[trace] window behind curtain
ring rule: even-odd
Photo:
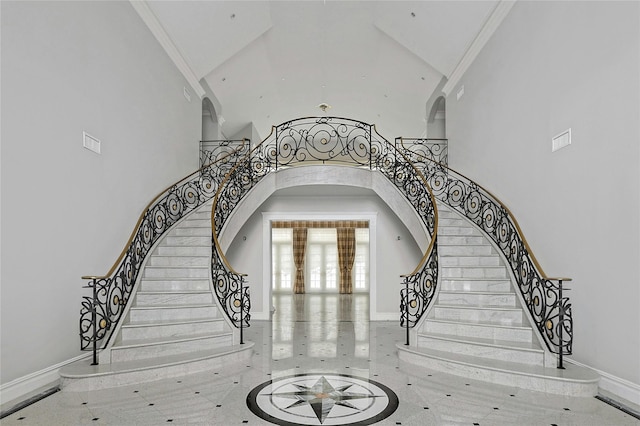
[[[339,275],[338,270],[337,239],[337,232],[335,228],[309,228],[307,236],[307,246],[305,272],[306,272],[306,290],[309,292],[320,292],[324,291],[337,292]]]
[[[354,264],[354,292],[368,291],[369,287],[369,228],[358,228],[355,230],[356,248]]]
[[[307,245],[305,264],[305,292],[338,292],[338,282],[339,278],[337,246],[337,233],[335,228],[308,228]],[[292,292],[295,273],[295,268],[293,260],[293,232],[291,228],[272,228],[272,285],[274,291]],[[355,232],[356,240],[356,250],[353,270],[354,278],[354,292],[368,292],[369,288],[369,228],[357,228]]]
[[[292,291],[293,281],[295,270],[293,260],[293,230],[290,228],[272,228],[272,285],[274,291]]]

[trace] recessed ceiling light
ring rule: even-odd
[[[325,103],[321,103],[317,106],[324,112],[326,112],[326,110],[331,108],[331,106],[329,104]]]
[[[226,77],[224,77],[221,79],[224,83],[226,81]]]
[[[230,19],[235,19],[236,15],[237,14],[233,13],[230,15]]]
[[[388,98],[388,95],[386,94],[383,95],[385,96],[383,97]]]
[[[259,95],[259,99],[263,99],[263,98],[262,94],[260,97]]]
[[[426,80],[424,76],[420,78],[422,79],[421,80],[425,81]]]
[[[414,17],[415,19],[416,15],[414,12],[413,12],[411,12],[411,17]]]

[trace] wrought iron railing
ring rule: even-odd
[[[92,289],[92,295],[83,297],[80,315],[80,328],[81,350],[91,347],[94,352],[94,363],[96,363],[95,353],[99,345],[106,345],[127,304],[144,259],[155,242],[173,225],[183,217],[213,197],[225,175],[232,167],[237,156],[248,151],[250,144],[247,139],[240,144],[221,144],[212,156],[216,160],[182,179],[156,196],[143,211],[124,249],[109,271],[105,275],[85,276],[81,278],[90,281],[87,287]]]
[[[405,138],[396,138],[396,142],[401,141],[403,148],[411,151],[415,158],[419,161],[424,161],[425,158],[448,166],[448,140],[446,139]]]
[[[503,253],[512,271],[521,294],[535,324],[550,351],[562,355],[572,354],[573,330],[573,322],[570,301],[562,295],[562,281],[568,281],[568,278],[551,278],[546,275],[536,259],[511,211],[496,197],[480,185],[463,175],[444,165],[413,151],[411,145],[404,145],[401,140],[400,149],[423,174],[431,187],[436,198],[464,215],[486,233]]]
[[[373,125],[355,120],[335,117],[310,117],[285,122],[272,128],[271,134],[236,164],[220,185],[212,206],[212,214],[214,249],[212,259],[212,276],[217,295],[230,318],[239,321],[243,317],[243,324],[248,325],[249,312],[248,297],[242,303],[237,296],[241,290],[246,275],[234,270],[224,255],[219,243],[218,238],[225,224],[244,196],[270,172],[309,163],[326,164],[345,164],[379,171],[395,185],[415,209],[427,229],[431,239],[430,244],[419,264],[413,272],[404,276],[405,288],[403,295],[401,323],[415,325],[425,311],[434,294],[437,281],[438,267],[436,238],[437,228],[437,210],[426,180],[403,153],[379,134]]]
[[[199,167],[204,167],[205,165],[212,164],[225,157],[231,152],[236,151],[241,148],[243,148],[248,151],[249,147],[248,145],[249,141],[248,139],[239,139],[235,140],[208,140],[200,141],[199,156]]]

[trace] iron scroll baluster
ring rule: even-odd
[[[565,308],[565,301],[563,297],[563,281],[569,282],[573,280],[570,278],[547,278],[547,280],[552,281],[558,281],[558,298],[557,302],[558,312],[558,333],[559,341],[562,342],[563,340],[563,330],[565,326],[564,322]],[[558,349],[558,362],[557,369],[565,369],[563,362],[563,358],[564,350],[561,344]]]

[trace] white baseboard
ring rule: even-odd
[[[625,399],[637,405],[640,405],[640,385],[599,370],[571,359],[564,359],[568,362],[583,367],[591,369],[601,376],[599,384],[599,388],[610,393]]]
[[[271,316],[269,312],[251,312],[251,320],[270,320],[271,318],[270,319]]]
[[[20,400],[25,399],[31,396],[30,394],[48,385],[55,386],[60,378],[59,369],[73,362],[90,357],[93,354],[83,354],[71,359],[16,379],[1,385],[0,388],[0,404],[4,404],[12,401],[20,402]]]
[[[398,324],[400,319],[400,315],[399,313],[387,312],[372,312],[370,318],[371,321],[398,321]]]

